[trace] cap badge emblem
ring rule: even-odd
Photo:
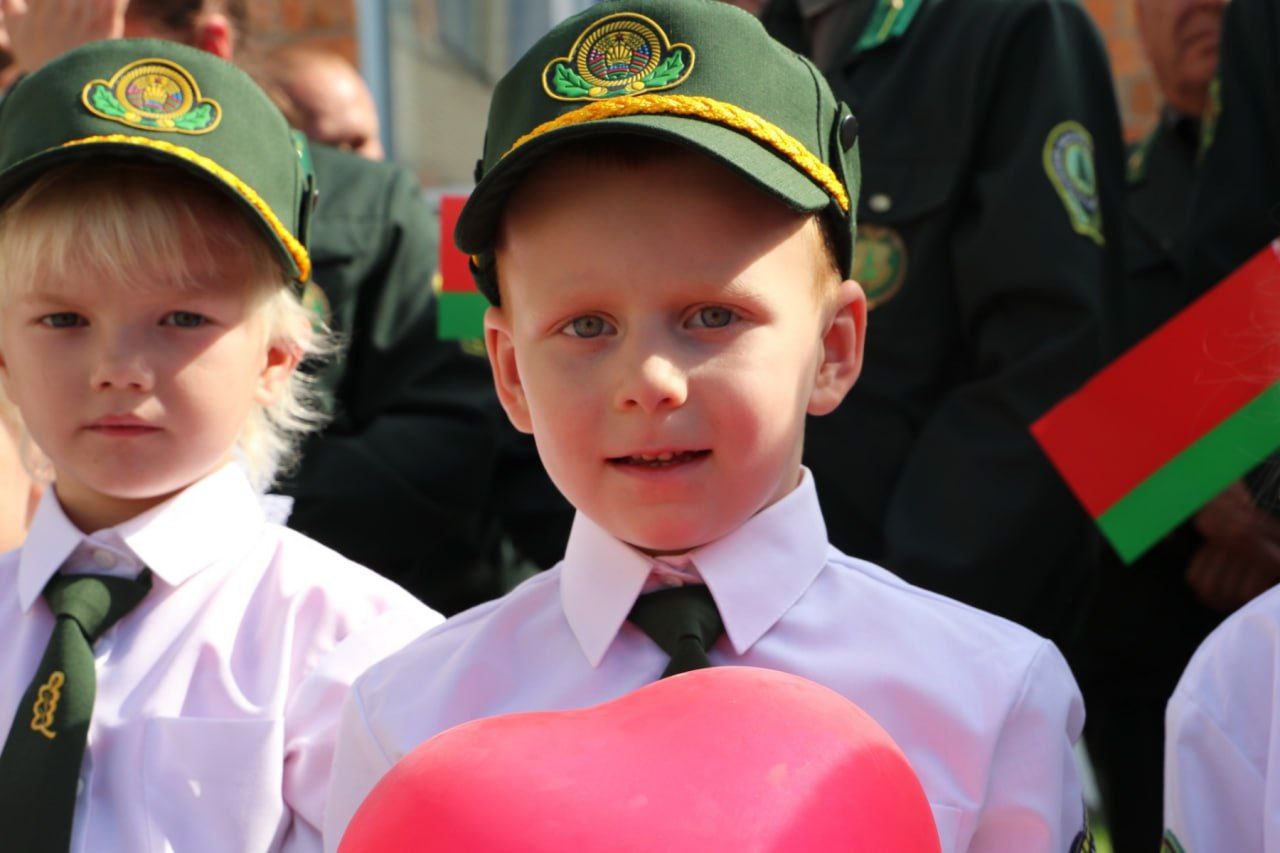
[[[109,80],[93,79],[83,89],[82,102],[90,112],[104,119],[143,130],[191,134],[207,134],[219,125],[222,115],[220,104],[211,99],[202,99],[198,83],[185,68],[168,60],[151,58],[135,61],[118,70]]]
[[[691,46],[683,43],[672,44],[661,27],[650,18],[634,13],[619,13],[599,19],[578,37],[566,56],[553,59],[543,70],[543,88],[552,98],[565,101],[593,101],[672,88],[684,82],[692,71],[696,54]]]

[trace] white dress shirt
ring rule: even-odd
[[[440,617],[395,585],[297,533],[266,522],[258,499],[240,467],[231,463],[166,502],[118,526],[86,536],[69,521],[51,489],[42,500],[23,548],[0,556],[0,717],[6,735],[51,634],[54,620],[40,593],[56,571],[135,577],[147,566],[154,576],[150,594],[95,643],[97,691],[73,822],[72,850],[95,853],[173,851],[246,853],[318,849],[338,715],[348,687],[363,670],[440,621]]]
[[[1241,608],[1207,637],[1190,661],[1166,708],[1166,721],[1164,814],[1166,826],[1187,853],[1280,851],[1280,694],[1280,590],[1278,586]]]
[[[712,663],[757,666],[791,672],[833,688],[858,704],[888,730],[910,759],[931,802],[944,852],[1063,853],[1083,826],[1082,792],[1071,749],[1083,726],[1083,703],[1065,662],[1053,644],[1007,621],[912,586],[879,567],[845,556],[829,545],[811,476],[806,472],[801,486],[730,535],[687,555],[719,607],[727,633],[710,652]],[[393,764],[425,739],[470,719],[512,712],[577,708],[611,700],[659,678],[668,657],[625,617],[653,573],[653,561],[578,514],[563,562],[504,596],[459,615],[381,663],[359,678],[343,713],[325,828],[325,848],[332,851],[363,797]]]

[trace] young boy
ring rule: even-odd
[[[295,367],[313,346],[310,317],[297,298],[311,267],[304,240],[314,192],[303,149],[269,100],[241,71],[205,52],[158,40],[99,41],[68,53],[17,84],[0,111],[0,383],[55,473],[22,548],[0,558],[0,714],[10,721],[0,758],[0,837],[6,850],[163,850],[318,849],[338,711],[347,687],[364,668],[439,620],[401,589],[303,537],[265,521],[258,496],[315,418]]]
[[[804,419],[834,410],[858,376],[865,323],[865,298],[849,275],[859,180],[855,121],[811,64],[770,39],[750,15],[713,0],[618,0],[601,4],[555,28],[521,59],[495,90],[479,182],[456,233],[490,299],[485,336],[498,393],[514,425],[533,434],[548,472],[578,512],[564,561],[499,600],[474,608],[375,667],[359,679],[344,712],[325,831],[326,848],[334,849],[347,820],[382,773],[420,742],[466,720],[509,712],[579,707],[612,699],[660,677],[708,663],[772,667],[819,681],[857,702],[891,733],[924,783],[944,851],[1062,851],[1087,842],[1072,748],[1084,718],[1068,667],[1052,644],[1013,624],[906,584],[888,572],[830,548],[812,480],[800,463]]]

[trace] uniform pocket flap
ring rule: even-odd
[[[953,194],[958,178],[958,162],[943,160],[900,160],[884,158],[862,160],[862,184],[859,205],[859,219],[891,224],[909,222],[943,205]]]

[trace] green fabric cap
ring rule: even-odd
[[[569,140],[596,137],[604,147],[618,134],[648,136],[689,146],[717,160],[796,210],[826,214],[833,229],[842,272],[850,275],[860,177],[855,120],[812,63],[771,38],[754,16],[718,0],[612,0],[564,21],[535,44],[497,85],[492,99],[483,157],[477,169],[478,185],[461,213],[454,239],[462,250],[477,257],[474,269],[479,287],[494,303],[498,302],[490,255],[506,198],[528,168],[551,149]]]
[[[11,198],[50,167],[84,157],[136,157],[177,166],[210,183],[237,201],[279,254],[285,272],[301,283],[309,278],[310,262],[306,247],[306,226],[314,199],[314,179],[305,165],[305,140],[291,131],[278,109],[245,72],[212,54],[174,42],[151,39],[121,39],[92,42],[62,56],[21,80],[0,105],[0,205]]]

